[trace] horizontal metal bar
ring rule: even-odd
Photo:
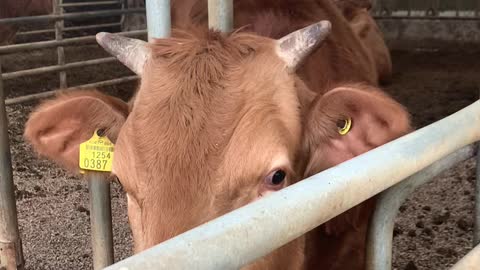
[[[22,103],[29,102],[35,100],[46,98],[56,95],[60,92],[64,92],[73,91],[81,89],[86,89],[98,87],[102,87],[112,85],[133,81],[138,79],[138,76],[134,75],[136,76],[131,76],[102,81],[73,87],[68,88],[64,89],[60,89],[34,94],[22,96],[5,100],[5,104],[8,106]]]
[[[387,20],[391,19],[393,20],[404,19],[425,20],[453,20],[468,21],[472,20],[477,21],[475,20],[480,20],[480,17],[476,17],[472,16],[470,17],[464,16],[466,17],[444,16],[413,16],[415,15],[409,16],[389,16],[377,15],[379,16],[374,16],[373,15],[374,19],[383,20]]]
[[[434,163],[428,167],[384,191],[378,196],[376,209],[371,220],[371,225],[369,229],[367,251],[366,270],[390,270],[392,265],[393,230],[397,214],[400,207],[411,194],[420,186],[428,182],[441,173],[452,168],[459,163],[476,155],[478,146],[476,144],[472,144],[461,149]]]
[[[106,57],[108,58],[103,58],[83,61],[79,62],[70,63],[63,65],[59,65],[43,67],[38,68],[19,71],[7,73],[0,74],[3,80],[15,79],[16,78],[41,74],[67,70],[91,65],[95,65],[100,64],[109,63],[117,61],[117,58],[113,57]]]
[[[17,24],[39,22],[43,22],[63,20],[75,20],[89,18],[104,17],[108,17],[118,15],[137,13],[141,13],[145,12],[145,8],[131,8],[133,9],[115,10],[91,11],[86,12],[68,13],[63,14],[59,15],[46,15],[23,17],[19,17],[0,19],[0,24]]]
[[[211,269],[237,269],[253,261],[266,255],[338,215],[430,165],[434,162],[463,147],[480,139],[480,101],[477,102],[446,118],[354,158],[231,212],[106,268],[107,270],[122,269],[136,270],[165,269]]]
[[[480,245],[478,245],[452,267],[451,270],[469,270],[478,269],[480,265]]]
[[[67,27],[63,28],[64,33],[65,32],[70,31],[74,31],[92,29],[107,27],[119,26],[122,24],[118,23],[108,23],[104,24],[100,24],[83,26],[73,27]],[[37,30],[25,32],[21,32],[16,34],[18,36],[33,35],[37,34],[54,33],[56,29],[45,29],[41,30]]]
[[[55,40],[51,41],[44,41],[31,43],[10,45],[4,46],[0,46],[0,55],[5,54],[14,53],[22,51],[31,50],[42,49],[60,46],[76,45],[78,44],[95,43],[96,41],[95,36],[85,36],[83,37],[71,38],[58,41]],[[136,31],[120,32],[114,34],[120,35],[129,36],[136,36],[145,35],[147,32],[147,30],[134,30]]]
[[[64,3],[59,6],[64,7],[76,7],[91,6],[104,5],[108,5],[121,4],[121,2],[119,1],[94,1],[92,2],[88,2],[70,3]]]
[[[66,31],[76,31],[81,30],[94,29],[98,28],[107,27],[119,26],[122,24],[118,23],[107,23],[103,24],[89,25],[84,26],[70,27],[66,27],[62,30],[65,32]]]

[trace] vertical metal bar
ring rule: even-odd
[[[171,21],[170,4],[170,0],[146,0],[146,11],[148,34],[148,38],[150,42],[154,38],[160,38],[169,37],[171,33]]]
[[[475,15],[477,18],[480,17],[480,0],[476,0],[476,4]]]
[[[461,0],[455,0],[455,5],[456,17],[458,18],[459,16],[460,4],[461,6],[460,1]]]
[[[480,154],[477,154],[476,165],[476,171],[475,192],[475,199],[474,220],[474,229],[473,244],[474,248],[476,246],[480,243]],[[478,146],[480,151],[480,143]]]
[[[61,41],[63,38],[64,20],[60,20],[55,22],[55,37],[56,41]],[[63,0],[54,0],[53,5],[54,3],[54,14],[57,15],[63,15],[63,10],[64,10],[62,6],[63,2]],[[64,48],[63,46],[59,46],[58,48],[57,46],[58,65],[64,65],[65,63],[65,57]],[[67,83],[66,72],[64,71],[60,71],[59,74],[60,88],[65,88],[67,87]]]
[[[407,6],[408,4],[407,9],[408,14],[409,18],[411,16],[411,12],[412,6],[411,0],[407,0]]]
[[[114,260],[113,243],[112,222],[110,193],[110,183],[102,173],[96,173],[92,172],[87,174],[90,198],[90,209],[91,231],[93,254],[93,259],[94,269],[98,270],[113,264]]]
[[[14,188],[12,168],[11,155],[8,134],[8,126],[5,103],[5,98],[1,70],[1,61],[0,64],[0,269],[12,270],[15,269],[23,269],[23,255],[20,236],[19,234],[17,214],[14,192]]]
[[[478,146],[473,145],[469,145],[447,156],[424,169],[383,192],[378,196],[376,208],[372,217],[368,233],[366,261],[366,270],[387,270],[391,269],[392,261],[393,232],[396,216],[400,207],[410,195],[420,186],[430,181],[435,177],[444,171],[453,167],[460,162],[464,161],[474,156]]]
[[[233,28],[233,0],[208,0],[208,14],[209,28],[217,30],[224,32],[230,32]]]

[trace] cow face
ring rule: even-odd
[[[157,244],[205,222],[294,183],[307,175],[336,164],[401,134],[408,120],[400,106],[377,90],[360,90],[354,86],[336,89],[323,97],[316,97],[295,74],[296,69],[327,35],[331,25],[327,22],[321,22],[295,32],[279,40],[274,40],[244,33],[222,34],[211,31],[205,35],[175,34],[173,38],[158,40],[150,46],[142,42],[108,34],[98,34],[98,42],[141,77],[141,83],[131,109],[126,108],[116,100],[91,92],[60,97],[43,105],[30,117],[25,133],[26,137],[39,153],[54,159],[74,171],[78,163],[78,144],[88,139],[95,129],[102,128],[115,143],[115,156],[113,171],[127,192],[129,216],[137,252]],[[301,237],[249,266],[249,269],[299,269],[303,263],[304,242]],[[338,122],[354,119],[351,133],[339,134]],[[49,143],[61,146],[56,149],[49,148]],[[48,122],[52,117],[56,117],[54,122]]]

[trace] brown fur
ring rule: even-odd
[[[185,32],[173,32],[173,38],[158,40],[152,45],[153,57],[147,62],[136,97],[128,117],[124,120],[126,105],[119,106],[116,100],[97,94],[83,93],[86,104],[73,102],[79,96],[71,95],[50,101],[33,113],[27,125],[25,135],[39,153],[51,145],[77,144],[91,131],[86,130],[112,123],[115,131],[123,123],[117,134],[111,134],[116,140],[113,174],[117,175],[128,196],[128,213],[137,252],[141,251],[212,219],[275,191],[265,181],[273,170],[283,169],[287,173],[286,186],[398,137],[409,131],[408,115],[402,106],[383,93],[368,84],[348,84],[349,81],[376,83],[368,73],[373,71],[359,41],[335,6],[330,1],[295,1],[302,7],[300,15],[293,9],[288,24],[297,27],[326,18],[333,22],[333,33],[326,43],[313,54],[297,74],[291,74],[275,53],[273,41],[267,36],[282,33],[275,23],[258,27],[257,22],[286,16],[290,1],[237,1],[236,19],[254,17],[252,29],[263,33],[264,37],[239,31],[228,35],[196,29]],[[366,230],[374,201],[370,200],[354,208],[248,266],[244,269],[363,269]],[[42,153],[69,168],[75,167],[75,146],[51,149]],[[353,118],[354,128],[345,136],[338,135],[335,123],[347,115]],[[95,108],[100,115],[81,110],[86,106]],[[49,140],[42,139],[45,130],[57,131],[47,135]],[[59,119],[51,119],[51,115],[59,115]]]
[[[392,70],[392,63],[389,50],[384,40],[383,35],[375,21],[366,9],[357,9],[351,12],[351,17],[350,24],[353,30],[358,36],[363,43],[366,49],[369,51],[372,58],[375,63],[380,83],[387,83],[391,82]]]

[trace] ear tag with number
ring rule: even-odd
[[[79,161],[80,173],[83,174],[88,171],[111,172],[114,152],[114,144],[105,136],[97,129],[94,133],[92,137],[88,140],[80,144],[79,151]]]

